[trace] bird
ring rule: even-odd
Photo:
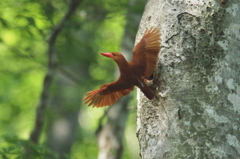
[[[142,38],[133,49],[133,54],[132,59],[129,63],[122,54],[117,52],[113,52],[99,53],[102,55],[112,59],[116,62],[119,68],[120,73],[120,77],[116,81],[106,84],[102,85],[99,89],[93,91],[87,92],[83,100],[88,106],[97,107],[101,107],[108,106],[114,104],[117,100],[126,95],[130,93],[136,85],[140,89],[149,100],[153,99],[155,95],[151,88],[146,84],[145,80],[152,75],[155,69],[158,59],[158,55],[160,51],[161,47],[160,36],[160,30],[156,27],[151,27],[150,29],[146,29]]]

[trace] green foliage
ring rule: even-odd
[[[0,138],[0,148],[1,146],[0,153],[0,159],[20,159],[25,158],[44,159],[50,158],[53,159],[59,159],[58,154],[55,153],[46,147],[41,145],[36,145],[32,143],[27,140],[23,140],[14,135],[2,135]],[[30,151],[26,152],[26,147],[30,149],[32,150]]]
[[[58,0],[49,1],[45,0],[41,1],[27,0],[1,0],[0,5],[0,61],[1,65],[0,70],[0,128],[0,159],[15,158],[25,158],[24,147],[29,147],[32,151],[31,156],[26,157],[37,159],[48,158],[54,159],[59,158],[58,154],[53,153],[43,144],[48,132],[42,137],[43,145],[35,145],[27,141],[34,124],[36,108],[42,88],[43,79],[47,69],[47,40],[52,30],[64,14],[67,9],[67,2]],[[75,79],[80,86],[73,89],[64,87],[57,88],[53,85],[51,94],[62,91],[60,97],[64,96],[70,99],[74,102],[80,103],[81,98],[86,92],[99,87],[101,84],[113,81],[117,78],[113,75],[116,69],[116,64],[109,59],[100,55],[99,52],[108,52],[119,51],[126,22],[126,17],[128,1],[126,0],[115,1],[109,0],[104,1],[100,0],[95,0],[91,1],[85,0],[80,5],[75,15],[68,21],[56,42],[57,57],[60,71],[66,70],[69,71],[68,78]],[[85,123],[78,121],[81,128],[78,138],[72,147],[71,154],[66,154],[68,158],[96,158],[98,151],[96,140],[93,133],[97,127],[98,120],[103,113],[104,109],[95,109],[84,107],[81,111],[80,120],[89,122]],[[50,112],[46,122],[51,122],[49,120],[59,117],[58,112]],[[72,104],[68,104],[64,110],[66,112],[76,108]],[[124,156],[130,156],[131,151],[125,151]],[[133,117],[134,122],[129,125],[135,124],[135,117]],[[130,130],[136,129],[133,126]],[[8,134],[7,136],[1,134]]]
[[[0,61],[1,65],[0,70],[0,74],[1,78],[0,83],[1,90],[0,91],[0,120],[0,127],[7,132],[17,132],[20,137],[26,138],[33,124],[30,120],[33,121],[35,113],[35,107],[38,100],[42,85],[42,80],[45,70],[45,66],[46,58],[43,56],[46,49],[46,46],[42,30],[48,27],[48,23],[42,18],[41,11],[38,3],[22,1],[15,1],[1,1],[0,6],[1,4],[0,17],[1,17],[0,30]]]

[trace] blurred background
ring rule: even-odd
[[[11,158],[24,158],[25,146],[30,147],[32,149],[30,158],[53,158],[94,159],[99,156],[99,133],[106,124],[111,121],[110,117],[112,113],[108,111],[109,107],[101,108],[94,108],[86,106],[82,101],[83,95],[89,91],[99,88],[103,84],[114,81],[119,76],[117,65],[110,59],[100,55],[99,52],[121,52],[130,60],[139,23],[144,10],[145,0],[80,0],[74,12],[69,19],[65,22],[56,38],[55,45],[55,50],[57,67],[54,70],[54,75],[47,93],[48,99],[47,105],[44,111],[44,118],[41,119],[44,125],[37,143],[31,143],[30,136],[35,126],[37,107],[41,101],[40,97],[43,90],[43,85],[44,79],[48,70],[48,63],[49,59],[47,53],[49,49],[49,38],[54,30],[66,13],[71,1],[61,0],[0,0],[0,102],[0,159]],[[124,103],[124,117],[121,129],[124,133],[122,138],[123,148],[121,158],[126,159],[133,159],[139,158],[139,148],[136,136],[136,112],[137,108],[136,95],[136,89],[127,97],[123,99],[123,104],[116,104],[120,108]]]

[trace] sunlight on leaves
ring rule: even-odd
[[[16,34],[12,31],[5,31],[5,32],[2,36],[3,42],[6,43],[6,44],[12,46],[10,45],[15,45],[17,40]]]

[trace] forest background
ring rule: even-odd
[[[84,0],[80,1],[74,13],[64,24],[61,31],[56,38],[55,46],[57,63],[56,71],[48,93],[49,97],[48,105],[44,113],[44,127],[38,144],[34,145],[29,141],[30,135],[35,125],[36,111],[40,98],[43,87],[44,78],[48,69],[48,58],[47,54],[49,37],[56,26],[68,10],[69,1],[59,0],[17,0],[1,0],[0,6],[0,89],[0,158],[22,158],[25,145],[29,145],[35,149],[33,154],[37,158],[55,158],[60,156],[52,150],[54,146],[58,144],[59,139],[53,140],[61,131],[63,136],[70,131],[74,131],[71,140],[70,154],[65,154],[65,158],[97,158],[98,154],[98,148],[97,139],[95,133],[99,127],[100,119],[104,120],[105,111],[109,108],[94,108],[88,107],[82,103],[82,99],[85,93],[89,91],[97,88],[101,85],[112,81],[116,79],[117,69],[115,63],[99,54],[101,52],[108,52],[130,50],[125,47],[124,43],[129,43],[133,47],[136,34],[141,16],[143,12],[146,1],[140,0],[120,0],[116,1],[108,0]],[[139,158],[139,148],[136,136],[136,93],[133,92],[128,107],[129,113],[124,136],[124,147],[123,158]],[[127,55],[131,57],[131,50]]]

